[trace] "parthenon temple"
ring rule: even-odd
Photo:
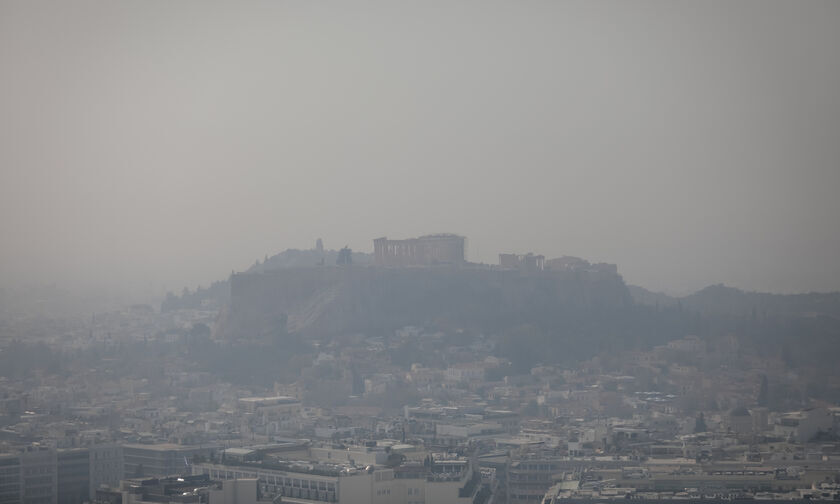
[[[453,234],[436,234],[401,240],[390,240],[385,237],[374,239],[374,261],[377,266],[399,267],[412,266],[451,265],[459,265],[465,263],[465,237]]]

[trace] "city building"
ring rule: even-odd
[[[0,454],[0,504],[8,504],[19,503],[21,500],[21,473],[20,458],[18,454]]]
[[[390,467],[378,465],[359,465],[343,462],[337,455],[333,462],[309,460],[264,460],[260,463],[200,463],[193,466],[194,474],[201,474],[213,479],[228,480],[246,478],[257,478],[261,495],[270,498],[279,498],[301,504],[312,504],[322,502],[349,504],[483,504],[489,496],[489,490],[483,490],[480,475],[468,458],[443,454],[430,456],[425,463],[414,463]]]
[[[21,504],[56,504],[58,495],[57,452],[53,449],[41,447],[28,447],[26,451],[20,453],[20,487],[21,491],[20,500]]]
[[[78,449],[60,450],[57,454],[57,486],[58,504],[77,504],[90,500],[90,451],[84,447]]]
[[[95,494],[95,489],[103,485],[112,486],[118,485],[122,476],[123,466],[122,452],[120,447],[113,445],[104,445],[81,448],[62,449],[34,446],[26,447],[19,452],[0,455],[0,503],[65,504],[78,504],[90,501]]]
[[[121,481],[119,491],[105,490],[99,491],[95,502],[129,504],[161,503],[176,504],[190,503],[223,504],[257,504],[257,479],[242,479],[223,481],[213,480],[205,475],[185,475],[162,478],[132,479]]]
[[[124,465],[123,446],[112,444],[105,444],[92,446],[87,449],[89,453],[89,495],[93,498],[97,489],[103,486],[117,487],[120,481],[124,479]]]
[[[214,453],[219,447],[186,446],[167,443],[161,444],[127,444],[123,446],[124,468],[124,474],[129,477],[140,478],[154,476],[164,476],[182,474],[190,474],[190,467],[192,458],[197,455],[208,456]]]

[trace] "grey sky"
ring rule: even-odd
[[[209,283],[283,248],[308,248],[321,236],[327,246],[369,251],[375,236],[405,237],[444,230],[469,236],[469,259],[495,263],[498,252],[538,252],[550,257],[567,254],[616,263],[628,282],[679,293],[720,281],[741,288],[782,292],[840,289],[840,1],[393,2],[0,1],[0,284],[36,281],[73,285],[126,285],[151,292]]]

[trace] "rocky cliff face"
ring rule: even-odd
[[[618,274],[583,272],[542,272],[529,274],[485,268],[384,268],[351,266],[343,267],[295,268],[268,272],[235,274],[231,278],[231,298],[229,308],[220,323],[221,335],[230,338],[264,338],[283,330],[283,324],[290,332],[323,335],[357,332],[373,334],[409,325],[443,325],[487,331],[528,323],[548,322],[566,312],[626,306],[633,302],[622,279]]]

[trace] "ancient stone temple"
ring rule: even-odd
[[[385,237],[374,239],[374,261],[377,266],[397,267],[443,265],[459,265],[465,263],[465,237],[453,234],[434,234],[403,240],[390,240]]]

